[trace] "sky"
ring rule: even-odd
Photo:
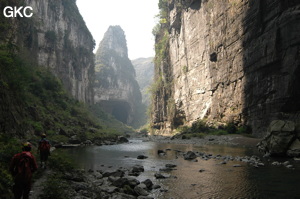
[[[142,57],[154,57],[154,37],[152,34],[152,30],[158,20],[154,16],[158,14],[158,0],[77,0],[77,5],[82,16],[93,37],[96,43],[95,53],[106,31],[110,25],[120,25],[124,31],[126,36],[129,58],[131,60]]]

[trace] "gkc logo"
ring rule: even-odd
[[[23,17],[28,17],[26,18],[32,17],[33,13],[31,12],[33,11],[32,7],[29,6],[23,7],[24,6],[18,7],[15,6],[15,7],[8,6],[4,8],[3,11],[4,16],[8,18],[13,17],[18,17],[16,16]],[[28,11],[29,10],[31,11]]]

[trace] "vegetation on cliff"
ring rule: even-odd
[[[151,122],[151,127],[157,129],[161,129],[164,121],[167,117],[170,122],[170,126],[172,129],[178,126],[177,122],[173,120],[174,116],[176,113],[176,108],[173,99],[172,101],[173,89],[172,69],[169,65],[169,33],[168,29],[169,25],[168,8],[168,1],[164,0],[160,0],[158,5],[160,10],[158,17],[160,18],[159,22],[153,29],[153,33],[155,37],[155,56],[154,61],[155,67],[154,82],[151,87],[150,91],[152,95],[152,103],[150,108]],[[159,112],[154,110],[164,110]]]
[[[82,103],[72,97],[65,87],[60,79],[44,66],[38,66],[36,59],[36,54],[38,50],[36,43],[36,32],[33,19],[21,18],[7,18],[1,17],[0,20],[0,125],[0,172],[1,176],[0,185],[0,193],[1,197],[11,196],[10,189],[12,185],[12,179],[7,169],[12,156],[16,153],[21,151],[23,141],[30,141],[33,145],[35,150],[41,133],[46,133],[52,145],[75,142],[79,143],[89,139],[90,141],[114,138],[125,132],[131,132],[134,130],[119,122],[99,109]],[[0,5],[1,11],[6,6],[18,6],[22,5],[23,1],[0,0]],[[50,44],[57,42],[58,35],[53,31],[47,31],[45,34],[46,41]],[[86,53],[85,49],[79,48],[72,57],[78,57]],[[74,1],[64,1],[67,5],[75,5]],[[90,112],[91,108],[95,113]]]

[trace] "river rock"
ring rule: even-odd
[[[282,164],[277,161],[276,161],[271,164],[274,166],[280,166]]]
[[[147,196],[150,194],[140,185],[138,185],[134,187],[134,190],[138,196]]]
[[[300,142],[299,138],[295,140],[294,140],[290,147],[289,148],[287,152],[287,155],[291,157],[300,157]]]
[[[159,149],[157,152],[157,154],[165,154],[165,151]]]
[[[118,188],[114,186],[102,186],[101,185],[100,190],[105,192],[108,193],[114,193],[118,191]]]
[[[293,165],[286,165],[286,168],[292,169],[293,167]]]
[[[152,186],[152,189],[157,189],[161,188],[161,186],[157,184],[156,184]]]
[[[132,167],[131,171],[134,172],[144,172],[144,167],[141,165],[136,165]]]
[[[114,182],[118,180],[119,179],[121,178],[119,177],[109,176],[108,179],[109,182]]]
[[[109,176],[118,177],[123,177],[125,173],[123,172],[125,171],[118,170],[116,171],[105,171],[107,172],[103,173],[103,177],[111,177]]]
[[[125,185],[129,185],[129,180],[126,178],[119,178],[117,179],[113,181],[112,180],[112,185],[120,188],[124,187]]]
[[[118,137],[117,143],[118,142],[119,143],[126,143],[130,141],[126,138],[127,137],[122,136]]]
[[[81,183],[77,182],[73,182],[72,185],[73,189],[77,192],[81,190],[87,190],[88,188],[88,184],[87,183],[79,182]]]
[[[237,164],[233,165],[233,167],[241,167],[241,165],[240,164]]]
[[[78,139],[80,138],[76,138],[78,137],[76,135],[72,136],[71,139],[70,137],[68,142],[71,144],[79,144],[82,142]]]
[[[134,196],[123,193],[115,193],[117,194],[113,194],[112,198],[111,196],[110,199],[136,199],[136,197]]]
[[[155,173],[155,175],[154,175],[156,179],[165,179],[167,177],[159,173]]]
[[[139,176],[141,172],[144,172],[144,167],[140,165],[136,165],[132,167],[128,174],[130,176]]]
[[[85,145],[92,145],[93,144],[91,140],[87,140],[82,143]]]
[[[297,134],[295,130],[295,123],[291,121],[277,120],[275,120],[270,123],[268,130],[268,133],[264,138],[257,146],[260,152],[268,153],[272,156],[283,156],[287,155],[287,152],[296,138]],[[292,150],[289,155],[293,155]]]
[[[99,179],[103,178],[103,176],[100,172],[96,172],[92,175],[97,179]]]
[[[135,186],[140,184],[140,181],[133,177],[127,176],[128,177],[124,177],[128,180],[130,186],[132,187],[136,187]]]
[[[174,168],[178,166],[174,164],[173,164],[166,164],[165,167],[168,168]]]
[[[149,156],[142,155],[138,155],[137,159],[147,159],[148,157]]]
[[[138,196],[137,199],[155,199],[153,197],[147,196]]]
[[[75,171],[77,172],[70,173],[66,172],[68,173],[65,173],[64,177],[65,179],[77,182],[84,182],[85,180],[85,178],[82,172],[80,171]]]
[[[137,179],[133,177],[128,176],[126,177],[120,178],[114,181],[112,184],[113,185],[117,187],[122,188],[127,185],[128,185],[133,188],[134,187],[140,184],[140,183]]]
[[[187,160],[192,160],[198,157],[197,156],[193,151],[189,151],[185,154],[184,155],[184,159]]]
[[[150,179],[146,179],[146,180],[142,182],[142,183],[146,185],[147,189],[152,189],[153,183]]]

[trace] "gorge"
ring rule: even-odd
[[[32,153],[39,159],[37,154],[40,135],[45,132],[55,149],[49,158],[49,166],[46,170],[38,168],[31,194],[32,198],[171,198],[294,198],[299,197],[298,180],[300,169],[299,88],[300,2],[292,0],[159,0],[159,21],[152,31],[155,36],[155,58],[142,58],[130,61],[125,32],[119,25],[110,25],[94,55],[95,42],[80,13],[74,0],[0,0],[0,11],[6,6],[30,6],[34,9],[32,18],[0,18],[0,198],[12,198],[13,177],[8,169],[9,163],[14,154],[19,153],[25,141],[32,142]],[[231,134],[226,127],[249,127],[253,134]],[[145,105],[150,104],[149,116],[151,120],[149,126],[139,129],[145,122]],[[263,154],[257,150],[257,144],[265,134],[267,138],[258,145]],[[212,134],[212,129],[225,134]],[[114,8],[108,8],[115,15]],[[143,27],[136,23],[135,28]],[[193,130],[197,136],[192,137]],[[86,1],[87,6],[92,1]]]

